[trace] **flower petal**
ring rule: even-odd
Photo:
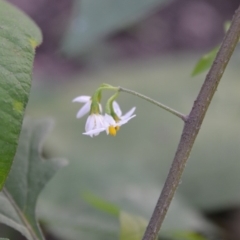
[[[107,114],[104,115],[104,120],[107,125],[110,125],[115,126],[116,124],[116,123],[112,116],[111,116]]]
[[[79,102],[83,103],[87,102],[91,100],[91,97],[89,96],[79,96],[75,98],[71,101],[74,102]]]
[[[97,129],[100,128],[104,128],[105,124],[104,126],[104,119],[102,115],[96,115],[96,124],[95,128]]]
[[[113,109],[117,116],[120,117],[122,116],[122,112],[120,106],[119,105],[115,100],[113,103]]]
[[[129,118],[134,112],[136,108],[137,107],[134,107],[125,114],[120,118],[123,120]]]
[[[127,123],[127,122],[136,116],[137,115],[132,115],[131,117],[127,118],[121,120],[118,124],[120,126]]]
[[[91,116],[88,116],[85,126],[85,130],[86,132],[90,131],[94,128],[95,122],[95,120],[94,115],[89,115]]]
[[[99,129],[95,129],[88,131],[84,132],[83,135],[87,135],[91,136],[95,135],[95,136],[99,134],[99,133],[104,131],[107,129],[103,128],[97,128]]]
[[[77,113],[76,117],[79,118],[83,117],[83,116],[89,112],[90,112],[91,102],[89,101],[85,103],[82,107]]]

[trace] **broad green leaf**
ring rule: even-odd
[[[120,221],[120,240],[141,240],[142,238],[147,225],[147,223],[146,219],[142,218],[143,217],[131,215],[125,212],[121,212],[120,215],[119,219]]]
[[[40,239],[44,239],[36,219],[36,205],[39,194],[47,183],[57,171],[60,168],[65,164],[65,161],[57,159],[51,159],[45,160],[42,156],[42,145],[44,140],[52,125],[52,122],[48,121],[32,121],[28,119],[24,121],[17,152],[15,157],[14,162],[2,193],[0,196],[0,220],[1,222],[14,228],[19,231],[30,240]]]
[[[40,31],[36,25],[23,13],[10,4],[5,1],[0,1],[0,190],[1,190],[8,174],[16,151],[23,118],[26,105],[28,100],[31,84],[33,62],[36,46],[40,44],[42,40]]]
[[[219,47],[216,47],[209,52],[200,58],[196,65],[195,65],[194,69],[192,73],[192,76],[194,76],[198,75],[202,73],[210,68],[214,60],[219,49]]]
[[[84,52],[88,50],[111,33],[130,27],[138,21],[143,19],[149,13],[157,8],[160,9],[163,3],[167,3],[167,0],[97,0],[75,0],[75,3],[73,7],[74,12],[71,20],[71,24],[69,28],[65,39],[63,45],[64,50],[70,55],[75,56]]]

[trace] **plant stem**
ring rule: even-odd
[[[146,96],[135,91],[127,89],[122,87],[118,87],[118,91],[120,92],[124,92],[129,93],[133,95],[137,96],[149,102],[154,104],[163,109],[171,113],[180,118],[184,121],[188,120],[187,119],[187,116],[167,106]]]
[[[223,41],[218,53],[208,73],[197,98],[194,103],[191,111],[185,123],[180,141],[168,175],[161,193],[151,218],[142,240],[154,240],[156,239],[175,192],[178,186],[184,169],[194,143],[208,108],[222,76],[236,46],[239,40],[240,32],[240,6],[235,13],[230,27]]]
[[[41,240],[35,233],[31,226],[28,222],[28,221],[24,215],[15,202],[12,197],[9,193],[6,188],[3,188],[2,191],[3,193],[9,201],[17,213],[19,217],[22,221],[24,225],[27,229],[32,238],[32,239],[37,240]]]

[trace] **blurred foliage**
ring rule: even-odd
[[[35,47],[41,43],[41,33],[37,26],[27,16],[10,4],[4,1],[0,1],[0,118],[1,120],[0,129],[0,190],[1,190],[11,167],[14,156],[17,148],[17,144],[21,128],[24,113],[30,91],[33,60],[35,52]]]
[[[146,219],[143,218],[138,216],[131,215],[125,212],[121,212],[120,215],[120,240],[141,240],[143,236],[147,223]]]
[[[173,237],[174,235],[173,240],[206,240],[208,239],[196,233],[192,232],[177,232],[179,233],[175,233],[174,232]]]
[[[219,49],[219,46],[217,46],[210,51],[199,59],[192,72],[192,75],[193,77],[202,73],[208,70],[211,66],[216,56]],[[226,21],[224,24],[224,29],[225,33],[227,32],[231,24],[231,21]]]
[[[28,113],[34,117],[54,116],[57,122],[57,127],[46,145],[45,154],[49,156],[55,151],[71,160],[70,165],[57,175],[44,191],[39,203],[39,213],[44,225],[60,239],[77,240],[81,239],[98,240],[118,239],[123,240],[140,239],[155,204],[173,158],[182,128],[182,122],[154,106],[126,94],[120,94],[119,102],[126,110],[136,105],[138,117],[122,128],[115,139],[104,134],[92,139],[82,135],[85,120],[76,120],[74,116],[78,108],[70,102],[74,97],[84,94],[90,94],[103,82],[136,90],[157,99],[185,113],[189,111],[201,85],[200,81],[194,83],[187,77],[193,60],[180,56],[175,59],[154,59],[146,62],[126,63],[78,76],[72,84],[53,85],[49,84],[34,86]],[[201,210],[210,210],[239,205],[239,184],[240,178],[238,165],[240,132],[238,126],[239,115],[238,106],[238,87],[236,66],[227,71],[228,82],[222,84],[214,99],[193,151],[180,187],[164,223],[162,233],[171,239],[182,240],[201,240],[206,239],[192,231],[216,233],[218,229],[207,221],[201,214]],[[16,213],[16,207],[27,219],[42,240],[43,239],[35,218],[35,211],[38,194],[63,162],[47,161],[42,159],[39,147],[48,128],[43,122],[26,120],[18,152],[5,189],[6,195],[0,194],[0,220],[22,232],[28,239],[32,239],[22,220]],[[98,48],[98,42],[108,35],[123,29],[127,29],[166,1],[162,0],[138,1],[101,0],[97,2],[90,0],[75,1],[74,12],[68,33],[63,43],[63,49],[73,56]],[[194,76],[208,69],[212,62],[219,48],[215,48],[198,62],[193,72]],[[38,42],[30,38],[31,47],[34,48]],[[8,199],[16,204],[14,209]]]
[[[204,72],[210,68],[216,56],[219,49],[219,46],[216,47],[206,54],[200,58],[195,67],[194,68],[193,73],[192,71],[192,76],[195,76]]]
[[[230,27],[231,23],[231,21],[226,21],[224,24],[224,31],[227,32]]]
[[[106,201],[106,200],[100,198],[93,194],[89,193],[85,193],[84,196],[84,200],[92,206],[99,210],[104,211],[104,212],[112,215],[119,216],[120,212],[120,208],[117,206],[111,203]]]
[[[141,0],[97,0],[99,1],[91,0],[75,0],[72,17],[70,21],[70,25],[63,42],[63,48],[66,54],[73,56],[76,56],[90,50],[91,47],[97,47],[94,45],[110,34],[114,33],[117,31],[129,28],[140,20],[145,18],[146,15],[157,8],[159,9],[168,0],[147,0],[149,1]]]
[[[20,137],[18,149],[15,157],[14,162],[2,193],[0,193],[0,221],[5,224],[10,226],[21,232],[27,239],[32,240],[37,238],[33,237],[36,235],[38,239],[44,239],[41,231],[39,228],[35,215],[37,198],[42,189],[55,173],[65,162],[55,159],[47,160],[43,160],[41,156],[42,152],[41,151],[42,143],[50,129],[52,123],[48,121],[38,121],[34,122],[28,119],[27,118],[24,122],[22,131]]]

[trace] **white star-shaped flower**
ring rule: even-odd
[[[104,118],[101,114],[92,114],[88,116],[85,126],[85,131],[87,132],[83,133],[83,134],[91,136],[91,137],[96,136],[101,132],[95,130],[104,128],[105,129],[106,124]]]
[[[82,134],[92,136],[98,135],[101,132],[106,131],[106,133],[111,135],[115,136],[121,125],[125,124],[134,117],[136,116],[135,114],[133,115],[134,110],[135,112],[135,107],[133,108],[124,115],[122,117],[122,112],[118,104],[115,101],[115,103],[113,106],[115,112],[120,120],[113,120],[115,119],[111,116],[107,114],[105,114],[103,121],[103,123],[101,127],[97,127],[89,131],[86,130],[86,132]]]
[[[76,102],[85,103],[80,109],[77,113],[76,117],[79,118],[83,117],[85,115],[90,112],[91,106],[92,101],[90,96],[86,96],[82,95],[84,96],[79,96],[73,99],[72,102]],[[100,112],[102,112],[102,108],[100,103],[99,106]]]
[[[122,115],[122,113],[121,109],[119,105],[115,100],[113,103],[113,107],[114,111],[118,117],[119,119],[123,120],[128,119],[128,121],[132,118],[136,116],[137,115],[133,115],[134,111],[135,111],[136,107],[134,107],[127,112],[126,114]]]

